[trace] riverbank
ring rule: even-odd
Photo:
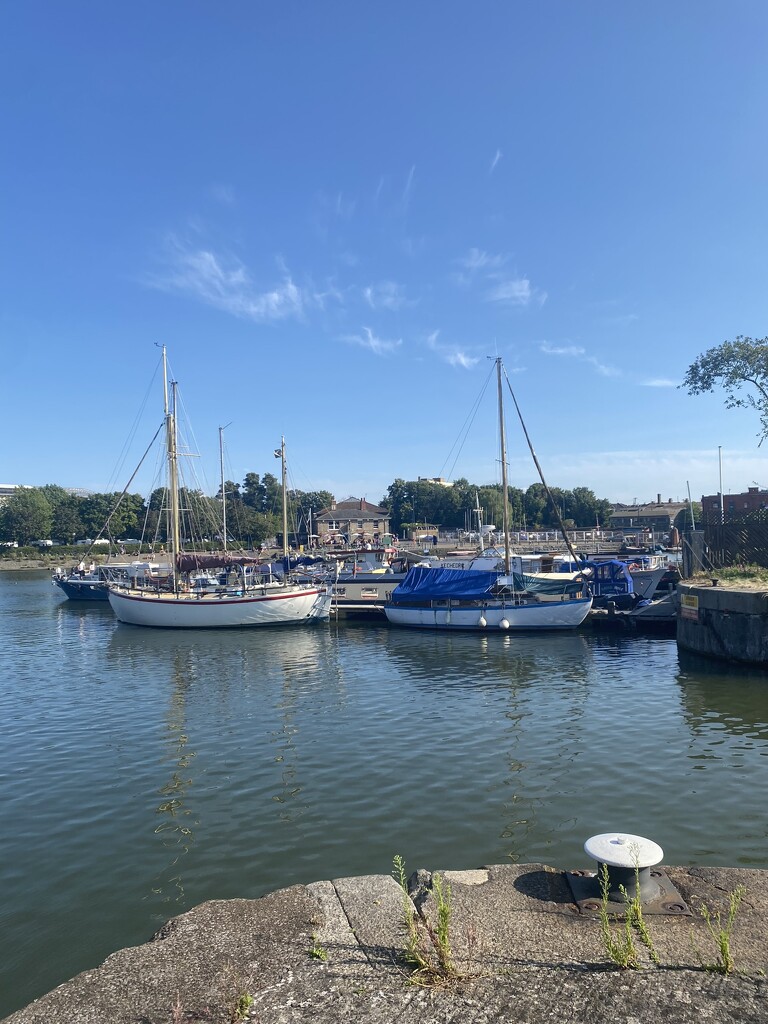
[[[408,940],[405,908],[433,928],[433,942],[422,929],[428,958],[437,963],[437,890],[429,873],[420,872],[410,900],[392,877],[381,875],[337,879],[283,889],[256,900],[209,901],[170,921],[147,944],[115,952],[101,967],[83,973],[6,1019],[6,1024],[147,1024],[252,1021],[262,1024],[349,1024],[428,1024],[432,1022],[583,1022],[598,1024],[663,1020],[675,1024],[698,1021],[754,1023],[767,1021],[768,972],[768,871],[732,868],[668,867],[663,870],[690,912],[647,913],[646,921],[659,964],[655,964],[637,937],[642,970],[620,970],[607,955],[597,914],[576,907],[566,873],[540,863],[440,873],[444,897],[449,886],[451,912],[448,933],[453,968],[417,980],[403,956]],[[715,971],[718,951],[700,910],[703,905],[726,920],[730,892],[746,887],[729,942],[736,970],[727,977]]]

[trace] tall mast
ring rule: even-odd
[[[288,525],[287,492],[286,463],[285,454],[285,439],[282,435],[280,452],[282,471],[282,514],[283,536],[283,555],[284,559],[288,559],[288,535],[287,537]]]
[[[225,426],[219,426],[220,472],[222,503],[223,537],[223,549],[226,554],[227,548],[227,514],[224,467],[224,457],[223,432],[229,424]]]
[[[482,531],[483,525],[482,519],[483,515],[483,510],[479,505],[479,495],[476,490],[476,499],[475,508],[470,511],[476,517],[477,529],[480,551],[482,553],[484,549],[484,540]]]
[[[174,590],[178,589],[177,558],[180,548],[179,503],[176,412],[176,382],[171,382],[171,394],[169,402],[166,349],[163,345],[162,354],[163,362],[164,402],[166,422],[168,469],[170,499],[169,505],[170,519],[168,535]]]
[[[500,444],[503,502],[503,513],[504,553],[505,574],[509,575],[511,570],[509,531],[509,505],[505,429],[503,407],[502,384],[502,360],[498,356],[496,360],[497,374],[499,418],[500,424]]]

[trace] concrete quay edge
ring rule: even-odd
[[[413,985],[399,955],[406,944],[403,892],[390,875],[374,875],[297,885],[251,900],[209,901],[169,921],[147,944],[116,951],[100,967],[84,972],[6,1018],[3,1024],[184,1024],[240,1020],[271,1024],[358,1022],[362,1024],[481,1024],[574,1022],[640,1024],[647,1021],[764,1024],[768,1019],[768,870],[707,867],[664,867],[667,875],[693,912],[692,916],[655,916],[646,918],[661,965],[653,965],[642,946],[643,970],[618,970],[605,955],[597,916],[578,913],[565,873],[543,864],[506,864],[469,871],[439,871],[451,888],[451,944],[458,977],[439,987]],[[735,920],[731,944],[736,970],[727,978],[701,966],[716,959],[717,949],[697,908],[703,904],[725,918],[730,894],[738,885],[747,890]],[[435,891],[423,887],[414,897],[422,919],[435,923]],[[246,993],[252,1000],[243,1015],[237,1016],[236,1003]]]
[[[752,665],[762,669],[768,668],[768,590],[718,586],[708,587],[690,583],[680,583],[677,588],[678,602],[676,633],[678,647],[694,653],[729,661]]]

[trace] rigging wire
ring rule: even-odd
[[[452,476],[457,462],[460,456],[472,426],[483,401],[484,396],[494,372],[494,366],[492,365],[479,393],[472,406],[442,466],[438,475],[442,477],[451,457],[452,453],[456,450],[455,456],[446,475],[449,480]]]
[[[124,479],[123,468],[148,404],[150,397],[153,393],[162,359],[160,359],[148,384],[143,398],[139,406],[127,437],[117,457],[106,486],[108,492],[118,479]]]
[[[566,530],[558,507],[546,481],[543,472],[526,427],[522,414],[505,368],[502,363],[502,367],[509,392],[512,398],[529,449],[543,486],[553,509],[566,545],[571,556],[577,565],[581,565],[582,559],[576,554]]]

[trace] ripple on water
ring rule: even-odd
[[[4,728],[0,771],[5,853],[3,923],[17,939],[0,969],[0,1015],[124,945],[145,940],[161,921],[207,898],[254,895],[298,881],[390,870],[393,853],[402,853],[410,866],[469,867],[511,859],[544,860],[562,867],[584,866],[583,841],[589,835],[619,827],[660,841],[668,862],[749,863],[767,867],[762,793],[768,780],[768,687],[753,675],[682,664],[673,641],[582,634],[542,636],[417,633],[377,626],[202,633],[142,630],[116,624],[108,608],[80,607],[60,599],[43,575],[12,582],[0,576],[0,613],[6,640],[0,647],[0,711]]]

